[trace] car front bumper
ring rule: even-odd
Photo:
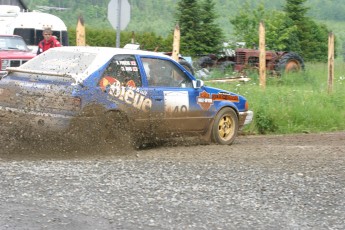
[[[253,119],[253,115],[254,115],[253,111],[249,111],[251,110],[244,112],[240,112],[239,115],[239,127],[241,128],[245,125],[247,125],[251,123]]]

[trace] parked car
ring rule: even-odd
[[[17,67],[34,57],[37,55],[33,54],[29,48],[27,46],[23,38],[19,36],[15,35],[0,35],[0,75],[4,75],[7,67]]]
[[[176,136],[199,136],[219,144],[231,144],[237,135],[239,129],[251,122],[254,113],[248,109],[248,102],[243,96],[220,89],[205,86],[202,80],[198,80],[181,65],[170,57],[156,52],[116,48],[94,47],[59,47],[50,49],[27,62],[19,67],[13,68],[8,68],[9,74],[0,80],[0,119],[6,119],[1,124],[11,126],[15,125],[28,126],[33,130],[46,131],[67,134],[93,136],[91,140],[106,141],[122,138],[129,141],[137,146],[141,144]]]

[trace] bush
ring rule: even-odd
[[[172,44],[173,40],[171,35],[165,39],[159,36],[152,32],[143,32],[135,34],[135,43],[140,44],[142,50],[149,50],[153,51],[158,48],[158,51],[165,52],[172,51]],[[85,35],[86,39],[86,43],[88,46],[111,47],[116,47],[116,32],[111,29],[100,29],[86,28]],[[124,46],[132,41],[133,33],[131,32],[121,32],[120,41],[120,47],[124,47]],[[69,46],[76,46],[76,29],[68,29],[69,39]]]
[[[272,133],[276,131],[277,130],[277,126],[274,123],[274,122],[273,118],[269,116],[270,115],[264,113],[264,111],[260,110],[256,112],[254,118],[255,116],[254,121],[259,134],[263,134]]]

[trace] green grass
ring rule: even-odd
[[[328,73],[327,64],[323,63],[307,63],[305,72],[290,74],[279,77],[267,77],[266,85],[265,89],[260,87],[258,73],[253,73],[248,76],[252,79],[245,83],[241,82],[223,83],[205,83],[208,85],[229,90],[240,94],[246,97],[249,101],[250,109],[254,111],[254,121],[244,129],[244,132],[252,133],[265,134],[271,133],[278,134],[327,132],[345,130],[345,64],[340,60],[336,60],[333,90],[332,93],[328,93]],[[219,78],[219,73],[216,73],[216,78]]]

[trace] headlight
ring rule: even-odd
[[[10,62],[9,60],[2,60],[1,65],[1,70],[4,71],[5,71],[8,66],[9,66]]]

